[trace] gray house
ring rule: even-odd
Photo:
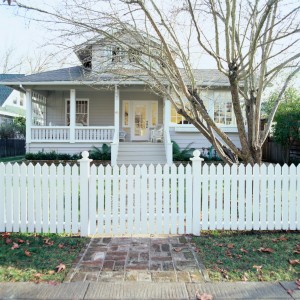
[[[60,153],[78,153],[104,143],[111,144],[112,150],[112,164],[145,163],[172,163],[172,140],[176,141],[182,148],[193,142],[192,147],[198,148],[211,147],[210,143],[198,131],[173,109],[169,100],[161,98],[152,92],[137,75],[123,81],[109,73],[94,72],[101,60],[117,63],[115,57],[115,49],[109,49],[98,43],[90,43],[76,53],[82,65],[27,76],[10,78],[2,80],[1,84],[22,92],[26,93],[26,120],[27,124],[26,141],[27,152],[49,151],[53,150]],[[209,87],[205,95],[207,109],[216,122],[227,132],[234,142],[239,146],[238,135],[230,99],[229,84],[227,78],[218,71],[212,70],[195,70],[195,75],[203,87]],[[122,60],[127,62],[129,66],[133,62],[129,57],[123,56]],[[127,72],[135,72],[133,67],[127,69]]]

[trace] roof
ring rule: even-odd
[[[9,87],[3,86],[5,85],[0,85],[0,106],[2,106],[6,100],[13,91],[13,89]],[[24,76],[23,74],[0,74],[0,81],[4,81],[11,80],[15,81],[16,80],[20,80],[21,77],[25,77]]]
[[[129,82],[136,83],[140,83],[147,78],[146,77],[145,73],[140,70],[128,69],[123,70],[123,75],[118,75],[110,73],[95,74],[81,66],[74,67],[71,67],[34,74],[23,77],[8,78],[0,80],[0,87],[1,85],[1,81],[5,84],[10,86],[22,84],[22,85],[37,84],[53,85],[58,84],[73,84],[90,83],[107,84],[109,83],[114,84],[122,82],[125,84]],[[222,73],[215,69],[194,69],[194,76],[201,86],[229,86],[228,78]],[[126,80],[124,79],[126,75]]]

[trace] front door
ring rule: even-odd
[[[139,102],[135,101],[132,108],[133,114],[132,113],[133,117],[132,126],[133,124],[132,133],[132,140],[148,140],[149,138],[148,119],[147,102],[143,101]]]

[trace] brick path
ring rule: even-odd
[[[168,236],[166,237],[144,238],[131,237],[99,238],[93,238],[85,252],[80,255],[65,279],[65,282],[77,282],[90,281],[113,282],[133,281],[148,282],[202,282],[205,280],[209,280],[205,269],[198,256],[194,251],[189,241],[189,237],[179,236]]]

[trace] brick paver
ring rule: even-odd
[[[198,254],[194,252],[189,237],[181,236],[165,236],[163,237],[116,237],[92,238],[90,243],[84,253],[77,259],[69,273],[65,279],[65,282],[82,282],[86,281],[117,282],[186,282],[197,283],[209,280],[205,269],[199,258]]]

